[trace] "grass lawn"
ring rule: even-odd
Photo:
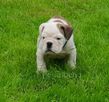
[[[109,102],[109,0],[0,0],[0,102]],[[47,75],[41,75],[37,76],[36,71],[36,55],[35,57],[36,49],[36,44],[38,33],[38,28],[41,23],[47,21],[51,16],[59,15],[64,17],[71,22],[74,29],[75,40],[77,48],[77,69],[71,72],[67,70],[67,65],[60,66],[56,64],[50,66]]]

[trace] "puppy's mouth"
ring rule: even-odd
[[[48,53],[51,52],[52,53],[56,53],[50,49],[48,49],[44,52]]]

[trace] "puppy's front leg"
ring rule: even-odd
[[[37,72],[42,72],[43,73],[47,72],[46,65],[44,59],[44,55],[38,48],[37,53]]]
[[[72,49],[72,50],[69,57],[68,64],[74,69],[76,66],[76,48]]]

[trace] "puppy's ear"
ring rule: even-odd
[[[39,27],[39,33],[41,34],[43,31],[45,27],[45,24],[47,23],[42,23]]]
[[[69,40],[72,34],[73,30],[71,26],[62,24],[58,24],[58,27],[61,32],[62,33],[63,33],[66,39]]]

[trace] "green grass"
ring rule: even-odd
[[[109,0],[0,0],[0,102],[109,102]],[[62,68],[57,65],[50,65],[47,75],[41,75],[37,76],[36,71],[36,63],[35,59],[36,47],[36,41],[38,34],[38,28],[41,23],[47,21],[51,17],[56,15],[60,15],[64,17],[71,22],[74,29],[75,41],[76,43],[78,56],[77,57],[77,69],[72,72],[66,70],[68,66],[65,64]]]

